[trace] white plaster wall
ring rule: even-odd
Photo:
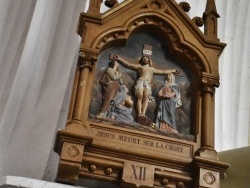
[[[219,24],[219,35],[222,41],[226,42],[227,46],[221,57],[220,65],[221,85],[217,91],[216,97],[216,148],[221,151],[243,147],[248,146],[249,126],[249,122],[250,100],[249,96],[250,92],[250,45],[250,38],[249,34],[250,30],[250,1],[246,0],[230,1],[221,1],[217,0],[218,6],[218,10],[221,16]]]
[[[0,0],[0,150],[0,176],[10,175],[21,176],[39,179],[54,180],[58,159],[57,155],[52,151],[56,131],[60,128],[64,128],[65,124],[75,66],[80,43],[80,39],[75,32],[79,15],[85,8],[86,0]],[[250,77],[250,38],[249,33],[250,15],[250,5],[249,0],[230,1],[226,0],[217,0],[217,9],[221,17],[219,21],[219,39],[228,44],[220,59],[221,86],[216,90],[216,128],[215,132],[216,140],[216,149],[219,151],[248,146],[249,126],[249,111],[250,103],[249,99],[250,89],[249,85]],[[206,0],[187,0],[192,8],[189,13],[190,17],[201,16],[204,11]]]
[[[0,106],[0,115],[1,119],[0,130],[0,144],[1,148],[0,159],[0,176],[11,175],[23,176],[38,179],[42,179],[45,173],[47,164],[51,156],[55,133],[60,128],[64,127],[67,114],[68,103],[69,103],[70,84],[72,84],[71,70],[75,69],[79,47],[80,39],[76,32],[77,24],[80,12],[84,10],[86,2],[81,0],[17,0],[13,1],[9,0],[0,0],[0,39],[1,43],[0,48],[0,75],[1,79],[0,90],[1,97]]]

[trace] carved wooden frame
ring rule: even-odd
[[[208,9],[204,14],[205,26],[205,36],[177,3],[173,0],[134,0],[128,0],[103,14],[95,13],[96,6],[90,6],[89,12],[80,14],[77,32],[82,38],[68,115],[66,129],[58,131],[54,149],[60,156],[60,160],[57,177],[57,181],[74,184],[81,177],[87,177],[116,182],[125,187],[162,187],[166,186],[187,187],[219,187],[219,174],[224,172],[228,165],[219,161],[217,153],[214,148],[214,97],[215,87],[219,87],[218,60],[219,56],[225,46],[217,37],[217,12]],[[102,122],[94,122],[89,119],[88,114],[94,81],[95,65],[99,54],[106,49],[115,46],[124,46],[131,34],[146,27],[157,28],[170,43],[173,56],[185,60],[196,79],[197,93],[195,122],[195,142],[188,141],[136,131],[108,125]],[[114,138],[120,135],[125,136],[133,140],[124,144]],[[154,147],[143,145],[144,141],[153,142]],[[105,138],[98,136],[99,132],[106,134]]]

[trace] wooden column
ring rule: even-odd
[[[83,120],[85,120],[88,115],[88,113],[86,113],[86,107],[84,106],[86,101],[89,102],[86,98],[88,98],[89,90],[88,88],[90,84],[90,77],[92,80],[92,75],[91,75],[97,60],[97,53],[80,51],[78,61],[77,69],[75,75],[73,87],[72,92],[70,105],[68,114],[67,125],[73,123],[82,124]]]
[[[78,63],[79,71],[79,75],[75,75],[78,77],[77,84],[78,84],[77,89],[76,96],[75,94],[74,111],[71,119],[82,122],[84,118],[84,106],[86,97],[87,89],[89,81],[89,75],[92,70],[97,58],[96,54],[85,52],[81,51],[79,56]]]
[[[207,73],[203,73],[202,75],[201,84],[202,105],[202,116],[201,125],[201,147],[198,152],[198,155],[201,156],[208,158],[214,159],[218,159],[217,153],[214,149],[214,99],[215,87],[219,87],[219,77],[217,76],[211,75]]]
[[[212,75],[208,73],[202,72],[201,85],[202,104],[201,137],[201,146],[199,150],[198,150],[194,159],[194,163],[196,168],[196,183],[195,188],[220,188],[220,178],[224,173],[229,166],[228,164],[220,162],[217,153],[214,148],[214,99],[215,87],[219,87],[219,76]]]

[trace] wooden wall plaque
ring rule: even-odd
[[[217,153],[214,148],[214,97],[215,87],[219,87],[218,58],[226,44],[220,42],[217,36],[217,20],[219,16],[216,10],[214,0],[207,0],[206,9],[202,18],[197,17],[190,19],[185,13],[191,8],[187,2],[178,4],[173,0],[126,0],[120,4],[111,0],[106,0],[105,4],[112,8],[101,15],[100,10],[101,0],[91,0],[88,12],[80,15],[77,32],[82,37],[77,68],[74,81],[66,128],[58,131],[54,149],[60,156],[57,178],[59,182],[74,184],[82,177],[86,177],[115,182],[122,187],[166,187],[189,188],[199,187],[214,188],[220,187],[220,176],[228,168],[228,164],[219,161]],[[204,22],[204,34],[199,28]]]

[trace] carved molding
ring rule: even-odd
[[[182,174],[179,172],[174,173],[167,168],[162,167],[161,169],[153,165],[148,164],[143,162],[137,162],[129,160],[129,161],[116,158],[116,159],[112,158],[113,160],[110,159],[111,156],[107,155],[109,158],[105,158],[98,156],[92,155],[87,152],[87,154],[83,156],[82,164],[79,175],[92,178],[96,178],[108,181],[117,181],[117,179],[121,179],[121,183],[122,187],[126,188],[143,186],[150,187],[160,187],[164,186],[175,187],[193,187],[194,183],[192,179],[191,174],[186,173]]]
[[[66,150],[66,152],[69,156],[73,158],[79,155],[80,153],[80,152],[77,148],[76,146],[69,146]]]
[[[103,46],[110,42],[114,42],[118,40],[125,39],[126,39],[125,34],[125,33],[124,29],[118,28],[113,28],[110,30],[105,31],[95,38],[98,40],[94,40],[91,45],[91,49],[92,48],[99,50],[103,48]]]
[[[56,139],[54,149],[54,151],[58,153],[60,156],[63,151],[64,150],[70,147],[71,146],[75,146],[81,153],[81,148],[80,150],[78,146],[82,146],[84,147],[88,145],[92,142],[93,138],[88,136],[79,135],[71,132],[69,131],[64,130],[60,130],[57,132]],[[67,142],[68,144],[68,145],[66,144]]]
[[[124,44],[129,37],[131,33],[138,29],[142,26],[157,27],[165,33],[167,37],[171,42],[173,50],[187,57],[190,61],[194,63],[198,71],[210,71],[210,68],[207,63],[206,59],[199,54],[198,50],[195,50],[193,46],[189,46],[191,45],[182,43],[183,39],[181,39],[176,27],[168,22],[163,18],[160,17],[163,15],[144,15],[140,14],[135,16],[135,18],[128,20],[124,24],[124,28],[114,28],[104,31],[96,37],[96,39],[92,42],[91,47],[98,50],[105,48],[104,46],[108,44],[108,43],[117,42],[122,40]]]
[[[71,162],[64,160],[60,160],[58,167],[58,170],[56,180],[58,182],[60,182],[68,184],[74,184],[78,181],[80,166],[81,166],[80,163]]]
[[[207,172],[207,173],[203,175],[203,179],[207,184],[212,185],[216,180],[215,176],[210,172]]]
[[[161,1],[163,0],[151,0],[150,5],[151,8],[154,9],[163,9],[165,4]]]
[[[82,36],[83,28],[85,24],[83,23],[88,22],[89,22],[97,24],[104,25],[110,21],[110,20],[114,20],[121,15],[124,11],[124,7],[128,8],[130,10],[131,17],[138,17],[137,13],[135,12],[140,12],[145,15],[145,14],[149,13],[151,15],[153,11],[156,11],[162,15],[165,14],[164,17],[170,17],[166,19],[168,19],[171,21],[175,20],[174,22],[176,23],[176,14],[183,14],[183,12],[179,7],[186,7],[185,10],[187,11],[189,7],[185,2],[181,2],[177,10],[176,4],[175,2],[169,1],[158,0],[142,1],[139,3],[135,1],[131,0],[127,0],[115,6],[112,9],[101,16],[91,15],[93,14],[82,13],[80,17],[79,24],[78,24],[80,28],[79,27],[80,34],[78,31],[78,34]],[[226,45],[227,44],[221,43],[216,39],[214,40],[207,40],[207,36],[206,38],[203,33],[196,27],[190,26],[189,22],[191,21],[186,17],[180,16],[181,20],[186,23],[186,24],[192,32],[196,35],[198,40],[202,43],[203,47],[204,46],[218,50],[220,54],[222,50]],[[150,4],[156,5],[156,7],[160,7],[160,9],[153,9]],[[207,10],[204,14],[208,14]],[[132,15],[131,13],[132,11],[133,13]]]

